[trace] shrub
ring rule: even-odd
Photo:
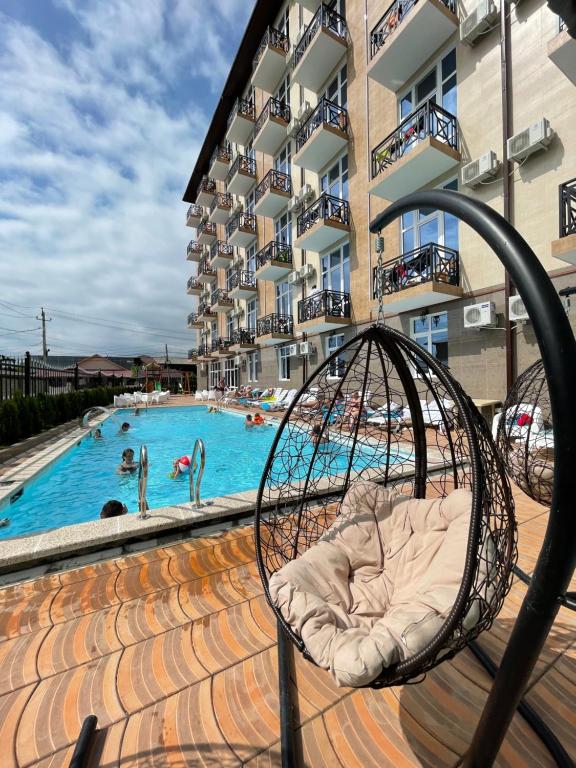
[[[16,404],[13,400],[9,400],[0,404],[0,444],[10,444],[20,439],[20,422],[18,408]]]

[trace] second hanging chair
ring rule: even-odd
[[[442,660],[452,657],[493,622],[510,587],[512,567],[517,557],[513,497],[501,460],[484,419],[445,366],[401,332],[379,325],[370,327],[330,356],[306,383],[287,410],[272,447],[259,489],[255,528],[257,560],[265,594],[283,629],[306,658],[330,671],[339,685],[383,687],[419,678]]]

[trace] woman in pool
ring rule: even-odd
[[[185,474],[190,471],[191,456],[182,456],[182,457],[174,459],[172,473],[171,471],[170,476],[173,480],[181,474]]]
[[[263,425],[266,423],[264,419],[261,414],[257,413],[256,413],[253,418],[253,423],[256,425]]]
[[[119,434],[123,434],[127,433],[130,428],[131,424],[127,422],[123,422],[121,426],[119,432]]]
[[[311,435],[313,444],[320,446],[325,446],[329,443],[329,438],[327,434],[322,435],[321,427],[321,423],[315,423],[312,429]]]
[[[133,473],[138,467],[138,464],[134,460],[134,449],[128,448],[123,451],[122,456],[122,462],[118,468],[118,472],[121,474]]]
[[[97,428],[94,432],[92,436],[94,440],[102,440],[104,439],[100,428]]]
[[[254,427],[255,423],[251,414],[247,414],[244,424],[245,428],[250,428]]]

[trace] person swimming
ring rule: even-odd
[[[177,477],[182,474],[185,474],[190,471],[191,457],[186,455],[179,458],[175,458],[173,461],[173,467],[172,471],[169,476],[173,479]]]
[[[245,428],[251,428],[255,426],[255,423],[251,414],[248,414],[245,419],[244,424]]]
[[[94,440],[102,440],[104,439],[100,428],[98,428],[93,432],[92,436]]]
[[[266,423],[264,419],[261,414],[257,413],[256,413],[253,418],[253,423],[256,425],[263,425]]]
[[[121,426],[119,432],[119,434],[124,434],[128,432],[131,426],[129,422],[123,422]]]
[[[100,514],[100,518],[105,519],[122,515],[127,514],[128,511],[126,505],[121,502],[117,500],[110,500],[103,505]]]
[[[134,460],[134,450],[130,448],[126,448],[122,454],[122,462],[118,468],[118,472],[121,474],[133,473],[138,467],[138,464]]]

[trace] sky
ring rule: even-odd
[[[187,205],[181,200],[252,7],[254,0],[0,0],[0,354],[41,353],[40,308],[46,308],[49,354],[161,354],[167,342],[170,357],[184,356],[195,340],[194,332],[185,328],[193,300],[184,290],[192,269],[185,259],[186,245],[196,232],[184,225]]]

